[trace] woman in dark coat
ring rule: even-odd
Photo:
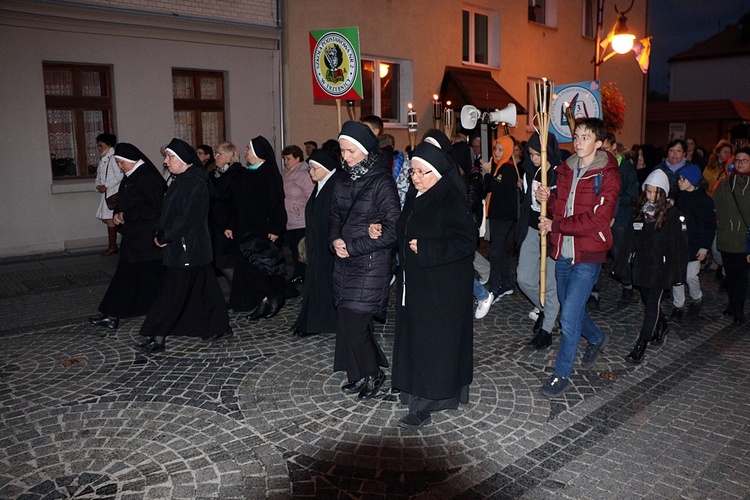
[[[153,164],[137,147],[127,143],[118,143],[115,148],[115,161],[124,175],[120,184],[118,201],[113,220],[120,228],[122,236],[118,265],[112,280],[99,306],[102,316],[89,318],[90,323],[116,330],[119,324],[119,319],[143,315],[148,312],[160,290],[163,271],[161,263],[161,251],[153,243],[153,229],[158,223],[161,212],[166,182]]]
[[[162,249],[163,263],[167,268],[161,292],[141,327],[140,334],[151,339],[140,347],[146,352],[160,352],[165,350],[165,338],[169,335],[201,337],[205,339],[218,338],[230,333],[226,303],[213,269],[211,243],[207,220],[209,204],[207,174],[193,148],[182,140],[174,139],[167,145],[165,161],[174,178],[167,192],[154,242]]]
[[[333,298],[333,272],[335,255],[330,249],[328,237],[328,226],[330,209],[334,186],[343,174],[340,168],[340,160],[327,150],[315,149],[308,160],[310,177],[315,182],[315,186],[305,208],[305,242],[307,263],[302,291],[302,303],[300,312],[294,325],[293,335],[301,337],[319,333],[336,331],[337,316]]]
[[[231,187],[242,173],[243,168],[239,160],[238,152],[236,146],[230,142],[223,142],[217,147],[215,156],[216,168],[209,175],[209,188],[210,196],[209,221],[212,243],[214,262],[215,267],[232,283],[235,261],[239,253],[239,248],[234,240],[226,237],[224,233],[226,229],[226,221],[230,219],[232,211],[232,202],[230,192]]]
[[[347,121],[342,128],[339,138],[345,175],[334,186],[329,223],[329,240],[337,258],[334,265],[334,298],[338,314],[337,334],[334,363],[334,371],[346,370],[349,382],[341,387],[344,393],[358,393],[358,399],[369,399],[376,395],[385,380],[385,375],[379,367],[388,367],[388,361],[374,336],[373,317],[385,318],[391,275],[392,252],[396,239],[395,225],[400,209],[399,197],[390,167],[380,152],[377,139],[368,126],[358,122]],[[368,231],[371,224],[380,224],[380,236],[375,239],[371,238]]]
[[[258,136],[250,141],[246,150],[247,169],[242,171],[230,188],[233,209],[226,227],[225,235],[237,242],[242,254],[236,261],[229,304],[234,311],[250,311],[249,320],[275,316],[284,304],[284,278],[283,257],[275,243],[286,227],[287,218],[284,203],[283,180],[277,164],[272,146],[264,137]],[[265,270],[258,267],[255,258],[262,253],[267,256],[268,265]]]
[[[513,287],[510,270],[510,262],[511,256],[508,248],[514,237],[513,229],[518,216],[519,206],[519,194],[517,186],[518,177],[516,169],[511,160],[514,147],[513,139],[509,136],[502,136],[493,142],[493,157],[490,163],[481,161],[487,195],[486,203],[487,219],[491,241],[489,256],[491,267],[488,287],[496,299],[513,293]]]
[[[409,413],[398,422],[400,427],[417,428],[425,424],[433,411],[458,408],[459,403],[468,403],[468,390],[473,378],[473,305],[472,301],[473,263],[477,230],[465,193],[449,177],[457,167],[441,150],[423,141],[414,151],[411,166],[412,181],[416,189],[409,192],[403,211],[397,223],[398,247],[403,262],[399,283],[393,362],[393,387],[401,390],[401,401],[409,406]]]

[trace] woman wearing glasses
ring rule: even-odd
[[[748,268],[750,264],[750,197],[750,147],[746,147],[736,152],[734,160],[734,168],[728,178],[721,181],[713,193],[718,223],[717,238],[717,245],[722,257],[726,273],[727,292],[729,297],[728,305],[723,313],[733,317],[735,323],[745,322],[744,307],[747,294],[748,280]]]
[[[175,138],[167,145],[165,160],[174,179],[164,199],[160,220],[153,240],[156,246],[162,249],[162,260],[166,270],[160,295],[154,303],[141,328],[140,334],[150,339],[140,347],[145,353],[156,353],[165,351],[165,337],[173,335],[199,337],[206,339],[219,338],[230,332],[226,303],[213,269],[210,237],[207,220],[209,205],[209,196],[206,173],[194,149],[184,141]]]
[[[211,233],[214,262],[215,267],[224,275],[231,285],[236,258],[239,253],[238,247],[234,240],[225,237],[226,221],[232,212],[232,205],[230,193],[231,186],[236,183],[243,170],[239,157],[237,148],[232,142],[223,142],[216,148],[215,157],[216,167],[209,175],[209,189],[211,201],[209,211],[209,225]]]
[[[401,402],[409,406],[409,413],[399,421],[398,426],[406,428],[419,428],[429,421],[432,412],[445,409],[456,409],[460,403],[468,403],[468,390],[473,377],[473,304],[472,300],[473,258],[476,245],[477,231],[467,198],[460,185],[451,179],[458,167],[442,150],[425,141],[416,147],[411,162],[411,178],[415,188],[408,193],[403,210],[396,226],[402,265],[397,296],[396,332],[393,357],[393,387],[401,390]]]

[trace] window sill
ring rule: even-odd
[[[83,178],[85,179],[53,180],[51,187],[51,194],[56,194],[79,193],[86,192],[96,192],[94,186],[95,181],[90,178]]]
[[[499,70],[501,66],[493,66],[486,64],[475,63],[466,61],[462,61],[462,65],[467,67],[488,70]]]

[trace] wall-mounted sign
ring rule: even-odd
[[[599,81],[588,81],[556,86],[554,90],[555,94],[551,107],[551,132],[555,134],[559,143],[568,143],[573,141],[565,111],[567,107],[572,105],[575,118],[590,117],[602,118],[602,108]]]

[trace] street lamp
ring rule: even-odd
[[[633,8],[634,0],[632,0],[630,5],[626,10],[620,11],[615,4],[615,10],[618,14],[618,18],[612,30],[613,35],[611,40],[609,40],[612,51],[606,55],[602,52],[601,45],[601,34],[603,23],[605,0],[598,0],[597,7],[596,42],[594,64],[594,79],[599,80],[599,66],[616,54],[624,54],[632,50],[635,38],[635,35],[629,32],[626,23],[627,19],[626,14]]]

